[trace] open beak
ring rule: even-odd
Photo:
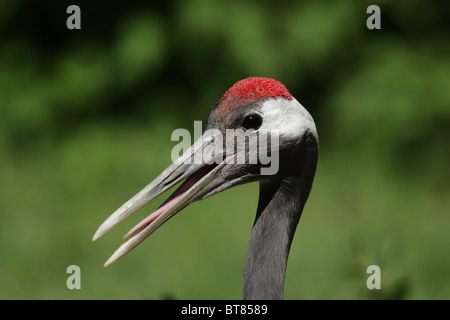
[[[144,205],[178,183],[185,180],[176,191],[155,211],[130,230],[125,236],[126,240],[106,262],[106,267],[128,253],[163,224],[177,213],[194,201],[200,199],[221,185],[224,181],[219,174],[228,161],[233,155],[227,157],[223,154],[212,154],[215,136],[204,134],[185,152],[171,165],[162,172],[159,176],[133,197],[125,203],[102,223],[93,237],[93,242],[121,222]]]

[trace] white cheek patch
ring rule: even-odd
[[[288,136],[299,139],[304,135],[306,131],[309,131],[318,139],[316,127],[313,119],[309,112],[294,98],[291,100],[280,98],[275,99],[271,98],[264,102],[261,108],[263,119],[261,129],[270,130],[274,129],[279,130],[279,136]]]

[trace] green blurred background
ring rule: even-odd
[[[256,211],[258,184],[241,186],[192,205],[177,215],[125,258],[105,269],[102,264],[122,242],[121,237],[162,202],[165,194],[94,243],[91,236],[104,219],[149,182],[170,163],[171,132],[178,127],[193,130],[193,120],[205,120],[211,107],[234,82],[251,75],[279,79],[315,118],[320,138],[320,157],[313,189],[295,236],[288,265],[285,290],[285,299],[450,299],[450,171],[448,167],[450,152],[450,78],[449,1],[129,1],[0,1],[0,299],[241,299],[242,272],[248,239]],[[381,30],[366,29],[366,8],[372,3],[381,6]],[[81,9],[81,30],[66,29],[67,5],[76,3]],[[66,289],[67,266],[75,264],[81,268],[81,290]],[[381,290],[368,290],[366,268],[373,263],[381,268]]]

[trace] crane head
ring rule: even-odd
[[[175,185],[182,183],[159,208],[143,220],[127,233],[126,240],[105,263],[106,267],[132,250],[158,228],[177,213],[194,201],[201,200],[235,186],[256,181],[264,183],[299,170],[301,166],[292,161],[308,139],[318,139],[315,124],[310,114],[289,92],[283,84],[270,78],[253,77],[239,81],[233,85],[213,107],[209,114],[206,128],[202,136],[187,150],[148,185],[125,203],[102,223],[94,235],[94,241],[121,222],[144,205]]]

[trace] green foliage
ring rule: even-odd
[[[292,246],[286,281],[286,299],[450,299],[449,183],[450,85],[449,7],[447,2],[404,1],[380,1],[383,29],[370,31],[365,26],[368,1],[198,1],[167,2],[135,1],[131,3],[79,1],[82,17],[82,30],[67,30],[65,23],[67,3],[63,1],[0,1],[0,299],[155,299],[240,298],[242,270],[248,238],[256,210],[257,184],[242,186],[186,208],[128,256],[106,269],[101,265],[120,243],[120,237],[163,200],[157,199],[94,244],[90,240],[98,225],[113,211],[143,187],[170,163],[171,132],[178,127],[193,128],[193,120],[205,120],[210,108],[233,83],[247,76],[265,76],[279,79],[314,116],[320,136],[320,157],[316,180]],[[382,267],[382,289],[375,292],[366,289],[366,268],[373,263]],[[66,268],[73,263],[81,267],[83,289],[71,291],[66,288]]]

